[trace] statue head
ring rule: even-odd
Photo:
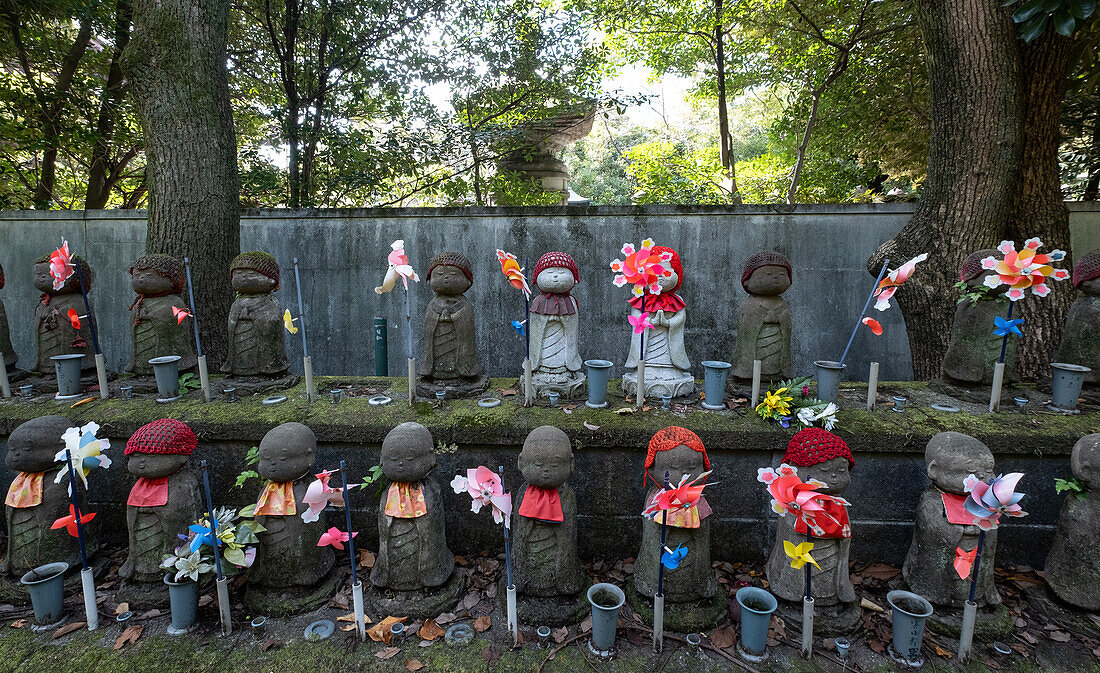
[[[57,464],[54,458],[57,453],[65,449],[65,441],[61,438],[67,430],[75,425],[69,419],[55,414],[36,418],[20,424],[11,433],[7,441],[7,451],[5,463],[9,469],[22,472],[43,472],[54,468]]]
[[[671,275],[667,277],[660,277],[658,283],[663,293],[677,292],[682,285],[683,279],[683,269],[682,264],[677,252],[671,248],[666,246],[654,246],[653,251],[660,253],[670,253],[672,256],[672,260],[665,265],[671,269]]]
[[[41,256],[34,261],[32,285],[41,292],[50,295],[59,295],[68,294],[81,291],[78,282],[78,273],[74,270],[73,274],[67,279],[61,289],[55,290],[53,286],[54,279],[50,272],[50,254]],[[72,263],[79,266],[85,292],[90,291],[94,273],[91,268],[83,258],[77,255],[71,255]]]
[[[436,465],[433,439],[427,428],[415,422],[405,422],[391,430],[384,439],[381,451],[381,466],[384,475],[393,482],[410,483],[423,480]]]
[[[571,256],[563,252],[549,252],[541,256],[534,269],[535,283],[538,289],[545,293],[563,294],[569,292],[579,281],[579,272],[575,262]]]
[[[1075,444],[1071,454],[1070,465],[1074,476],[1085,484],[1090,491],[1100,488],[1100,433],[1094,433],[1081,438]]]
[[[662,484],[667,470],[669,483],[673,486],[677,485],[684,475],[690,475],[689,480],[710,469],[709,457],[701,440],[696,434],[684,428],[676,426],[669,426],[657,432],[651,439],[648,448],[645,466],[646,471],[658,484]]]
[[[762,251],[753,255],[746,260],[741,278],[742,286],[748,294],[760,296],[778,296],[785,292],[792,285],[792,270],[789,260],[782,254],[772,251]]]
[[[569,438],[561,429],[551,426],[540,426],[529,433],[524,443],[518,459],[518,466],[524,478],[530,485],[540,488],[558,488],[567,482],[573,470],[574,460]]]
[[[810,427],[797,432],[789,442],[787,450],[783,458],[783,462],[797,467],[799,477],[804,481],[816,479],[827,485],[818,491],[827,494],[842,494],[850,484],[850,471],[854,466],[854,458],[848,446],[840,437],[821,428]]]
[[[970,436],[955,432],[944,432],[936,435],[930,439],[926,447],[925,458],[927,475],[941,491],[962,495],[966,492],[963,484],[968,475],[973,474],[980,480],[988,480],[994,476],[994,458],[990,450],[980,441]]]
[[[463,294],[472,284],[472,273],[469,260],[465,255],[455,252],[443,252],[438,254],[431,260],[427,274],[427,279],[430,286],[437,294],[447,296],[455,296]]]
[[[133,261],[129,270],[131,277],[131,287],[138,294],[154,296],[182,292],[185,285],[185,268],[183,263],[176,258],[169,255],[159,254],[147,254]]]
[[[313,468],[316,446],[316,437],[311,429],[301,423],[291,422],[279,425],[266,433],[260,442],[257,469],[260,477],[275,482],[290,482],[308,474]]]
[[[1085,295],[1094,296],[1100,296],[1100,248],[1087,253],[1080,258],[1074,267],[1072,279],[1075,287]],[[2,277],[2,271],[0,271],[0,277]]]
[[[966,283],[968,287],[975,288],[983,285],[986,278],[997,274],[992,270],[985,270],[982,265],[982,260],[990,256],[997,257],[1001,251],[994,249],[983,249],[972,253],[965,258],[960,268],[960,280]],[[994,296],[1007,292],[1009,286],[1003,284],[998,287],[989,289],[989,295]]]
[[[258,295],[267,294],[279,289],[280,270],[276,259],[268,253],[260,251],[251,251],[240,254],[232,261],[230,269],[232,286],[236,292],[246,295]]]
[[[197,438],[194,432],[183,422],[173,419],[160,419],[147,424],[138,429],[128,440],[123,454],[128,457],[127,468],[130,473],[136,476],[152,479],[162,478],[175,473],[183,468],[197,445]]]

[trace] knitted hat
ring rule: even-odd
[[[787,272],[788,280],[793,282],[791,265],[787,257],[775,251],[761,251],[750,256],[745,262],[741,279],[742,287],[746,282],[757,269],[766,266],[776,266],[783,267]]]
[[[240,254],[232,261],[230,269],[231,277],[233,272],[239,269],[253,270],[275,281],[275,291],[280,288],[280,269],[275,257],[268,253],[260,251],[251,251]]]
[[[441,252],[434,257],[431,261],[426,275],[426,279],[430,280],[432,271],[439,266],[453,266],[459,268],[472,284],[472,272],[469,259],[463,254],[455,252]]]
[[[194,432],[183,422],[173,419],[160,419],[147,424],[138,429],[127,441],[124,455],[135,453],[185,455],[191,455],[197,444],[197,438]]]
[[[71,262],[74,266],[79,266],[85,292],[90,291],[94,275],[93,270],[83,258],[74,254],[71,257]],[[35,264],[49,263],[52,253],[41,256],[35,260]],[[77,275],[75,268],[71,279],[74,283],[74,288]]]
[[[984,272],[981,260],[987,257],[996,256],[999,251],[995,249],[983,249],[972,253],[965,258],[960,268],[960,281],[965,282],[976,278]]]
[[[533,276],[536,280],[540,272],[548,268],[560,267],[569,269],[572,273],[575,282],[580,282],[579,271],[574,260],[569,254],[562,252],[554,251],[542,255],[535,266]]]
[[[710,462],[704,446],[700,438],[690,430],[677,426],[669,426],[657,432],[651,439],[648,448],[644,469],[648,471],[653,465],[657,451],[668,451],[683,445],[703,454],[705,468],[710,471]]]
[[[133,261],[130,267],[129,272],[132,277],[135,269],[152,269],[170,281],[174,292],[182,292],[185,282],[185,268],[183,263],[176,258],[165,254],[146,254]]]
[[[679,257],[675,250],[666,246],[655,246],[651,249],[658,253],[671,253],[672,257],[670,264],[677,277],[677,285],[673,288],[664,292],[675,292],[680,289],[684,279],[683,268]]]
[[[1074,267],[1072,280],[1075,287],[1080,287],[1081,284],[1090,280],[1100,277],[1100,248],[1087,253],[1080,258]],[[3,287],[3,272],[0,268],[0,287]]]
[[[783,459],[784,463],[804,467],[815,465],[833,458],[846,458],[849,463],[849,469],[854,468],[854,457],[845,442],[839,437],[821,428],[810,427],[802,430],[795,434],[788,443],[788,447]]]

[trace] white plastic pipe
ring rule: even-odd
[[[972,647],[976,616],[977,606],[975,602],[967,601],[964,606],[958,654],[958,659],[962,664],[968,661]]]
[[[303,360],[303,364],[307,397],[307,401],[312,404],[316,399],[316,393],[313,378],[312,361],[311,356],[304,356]]]
[[[365,617],[363,591],[361,579],[353,585],[353,606],[357,632],[361,641],[366,641]]]
[[[645,361],[639,358],[637,366],[637,374],[636,401],[635,408],[639,410],[643,407],[645,396]]]
[[[653,637],[653,650],[658,653],[663,651],[663,629],[664,603],[665,599],[663,595],[655,595],[654,600]]]
[[[410,406],[413,404],[415,397],[415,389],[416,363],[414,358],[408,358],[408,402]]]
[[[762,364],[760,360],[754,360],[753,363],[752,388],[751,399],[751,406],[754,410],[757,405],[760,396],[761,382],[761,368]]]
[[[523,380],[525,400],[525,406],[532,406],[535,397],[532,376],[532,364],[530,359],[524,359],[523,364]]]
[[[813,632],[814,614],[814,598],[803,597],[803,617],[802,630],[801,651],[802,657],[809,659],[812,655]]]
[[[991,395],[989,409],[991,413],[996,412],[999,408],[1005,368],[1005,363],[997,362],[995,366],[992,384]]]
[[[98,629],[98,610],[96,602],[96,595],[92,568],[86,568],[81,570],[81,577],[87,626],[89,631]]]
[[[99,395],[101,399],[107,399],[109,396],[109,392],[107,380],[107,374],[105,364],[104,354],[100,353],[95,355],[95,361],[97,372],[98,383],[100,391]]]
[[[210,402],[212,397],[206,355],[198,356],[198,366],[200,381],[204,399],[205,402]]]
[[[519,641],[517,601],[517,590],[515,585],[507,586],[506,602],[507,600],[507,618],[508,628],[512,635],[513,639],[513,646],[518,645]]]
[[[6,365],[4,362],[4,353],[0,352],[0,395],[5,398],[9,398],[12,396],[10,386]]]
[[[232,634],[232,625],[230,611],[230,604],[229,600],[227,579],[223,577],[216,581],[217,597],[223,636]]]
[[[867,403],[866,408],[869,412],[874,410],[877,394],[879,372],[880,362],[871,362],[868,380],[867,397]]]

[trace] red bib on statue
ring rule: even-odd
[[[562,523],[564,519],[559,491],[555,488],[546,489],[533,486],[527,486],[518,512],[520,516],[549,522]]]

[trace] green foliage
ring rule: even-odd
[[[499,170],[490,178],[488,186],[496,204],[504,206],[515,205],[556,205],[561,202],[562,194],[554,191],[544,191],[538,180],[515,171]]]
[[[254,478],[259,479],[259,473],[251,469],[245,469],[237,476],[234,484],[234,488],[243,488],[244,484],[250,479]],[[258,446],[252,446],[247,450],[245,462],[247,466],[257,465],[259,459],[259,450]]]
[[[960,304],[969,301],[971,305],[975,305],[981,301],[996,301],[1002,303],[1006,303],[1009,301],[1003,293],[999,294],[992,294],[992,288],[984,285],[980,285],[972,287],[965,281],[959,281],[953,285],[960,292],[960,297],[957,303]]]
[[[192,373],[188,372],[179,376],[178,383],[178,394],[182,395],[186,394],[188,390],[193,390],[201,388],[201,380]]]
[[[1075,496],[1079,499],[1084,500],[1087,496],[1088,490],[1084,483],[1075,477],[1068,478],[1070,479],[1054,478],[1056,494],[1060,494],[1064,492],[1068,492]]]
[[[1014,22],[1019,24],[1019,37],[1026,42],[1031,42],[1045,33],[1050,24],[1056,33],[1066,37],[1072,36],[1080,22],[1088,18],[1095,12],[1096,0],[1009,0],[1001,5],[1005,7],[1018,5],[1012,16]]]

